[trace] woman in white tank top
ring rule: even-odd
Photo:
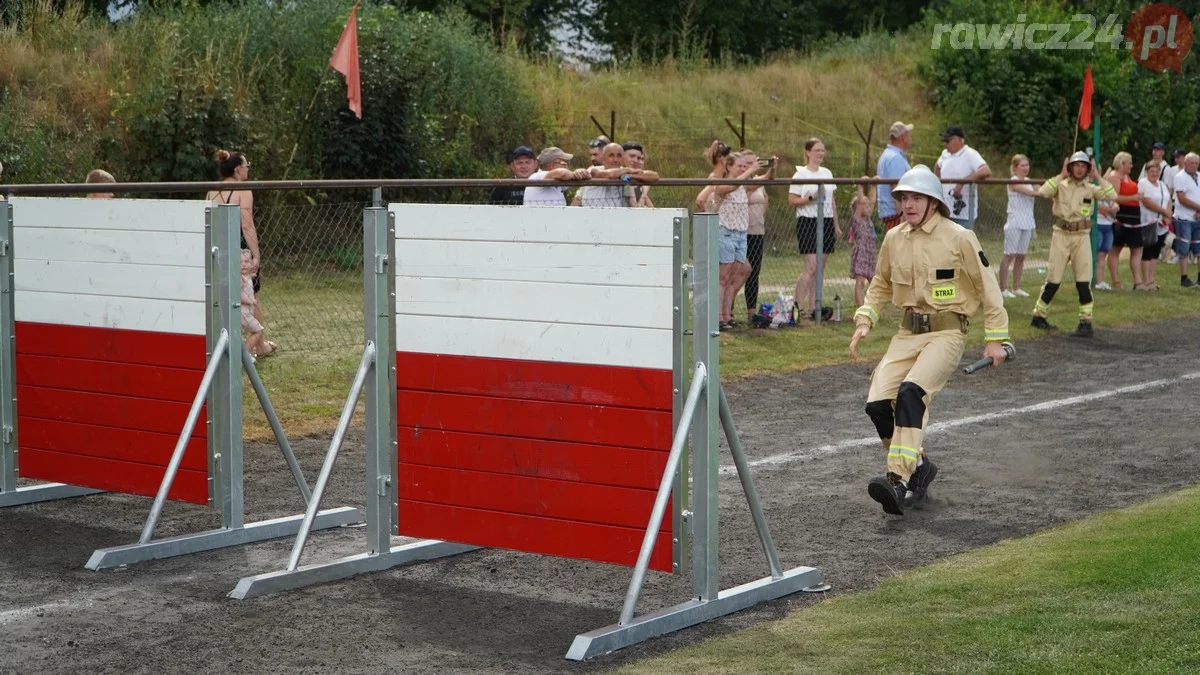
[[[1028,293],[1021,289],[1023,270],[1026,255],[1036,227],[1034,210],[1037,192],[1032,186],[1025,184],[1009,185],[1007,192],[1008,198],[1007,220],[1004,229],[1004,248],[999,270],[999,285],[1005,298],[1028,297]],[[1010,167],[1012,173],[1011,180],[1016,181],[1025,180],[1028,176],[1030,165],[1026,155],[1018,154],[1013,156]],[[1012,284],[1011,290],[1007,288],[1008,274],[1011,266]]]

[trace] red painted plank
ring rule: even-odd
[[[30,448],[21,450],[19,454],[20,476],[58,482],[103,490],[154,497],[165,472],[164,467],[113,460],[52,452]],[[208,502],[207,473],[182,469],[178,473],[168,497],[173,500],[204,504]]]
[[[405,389],[559,402],[605,405],[670,411],[672,407],[672,373],[668,370],[461,356],[405,352],[397,352],[397,389]]]
[[[189,403],[194,399],[204,373],[197,370],[69,358],[19,354],[16,359],[17,385],[30,385],[86,392],[114,394]]]
[[[22,322],[15,322],[15,344],[17,353],[66,357],[204,370],[206,363],[206,341],[203,335],[188,335],[119,329]]]
[[[630,566],[635,564],[645,530],[560,520],[411,501],[401,500],[399,506],[399,533],[404,536],[438,539],[487,547],[507,549]],[[670,571],[672,567],[672,541],[670,533],[663,532],[657,538],[650,563],[652,569]]]
[[[190,405],[185,403],[161,401],[124,396],[79,392],[22,385],[17,386],[17,405],[19,414],[23,416],[169,434],[181,433]],[[197,423],[193,437],[206,437],[206,424]],[[200,421],[205,420],[205,410],[201,409]]]
[[[179,434],[167,434],[39,419],[20,415],[18,419],[18,444],[22,450],[30,448],[84,456],[155,465],[165,467],[169,461]],[[185,450],[181,468],[207,473],[207,447],[204,437],[193,436]]]
[[[425,429],[402,427],[398,429],[399,461],[416,465],[439,466],[607,485],[657,490],[668,455],[664,451],[581,444]]]
[[[645,529],[648,523],[656,495],[655,491],[465,470],[413,465],[405,465],[401,471],[398,485],[399,499],[465,507],[563,520]],[[670,519],[664,519],[661,529],[668,532],[671,528]]]
[[[587,405],[409,391],[398,391],[398,426],[456,431],[650,449],[670,449],[671,435],[671,412]]]

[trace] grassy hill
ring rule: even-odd
[[[616,136],[621,140],[635,139],[647,145],[651,160],[660,172],[674,176],[694,176],[705,170],[702,153],[714,137],[737,146],[737,137],[724,120],[740,127],[740,114],[745,111],[747,145],[761,154],[775,153],[789,166],[801,160],[804,139],[819,136],[827,145],[830,169],[837,175],[861,175],[865,146],[856,133],[855,123],[865,132],[874,119],[873,152],[876,156],[886,139],[887,127],[898,119],[917,125],[914,134],[916,160],[933,163],[941,149],[939,136],[943,126],[916,71],[918,63],[928,51],[923,38],[877,34],[833,44],[818,54],[785,56],[760,66],[724,66],[670,61],[656,65],[640,65],[587,72],[541,63],[524,62],[521,74],[538,99],[546,140],[577,152],[599,133],[589,114],[608,128],[611,110],[616,112]]]

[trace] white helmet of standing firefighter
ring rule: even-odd
[[[948,217],[950,213],[949,207],[944,200],[942,181],[925,165],[921,164],[912,168],[902,175],[895,187],[891,191],[893,196],[908,192],[925,196],[937,204],[937,209],[944,217]]]

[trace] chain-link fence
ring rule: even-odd
[[[745,247],[734,254],[749,261],[750,275],[738,283],[731,314],[735,330],[753,323],[752,315],[763,313],[770,319],[782,299],[788,311],[782,326],[808,325],[815,321],[849,320],[867,286],[884,229],[875,207],[866,219],[853,217],[854,202],[859,189],[869,193],[869,185],[838,184],[832,192],[835,227],[828,227],[820,234],[829,236],[821,244],[829,254],[817,265],[815,218],[802,219],[788,202],[789,185],[770,185],[748,192],[742,187],[699,205],[707,187],[671,185],[579,186],[565,185],[547,188],[505,187],[509,195],[493,194],[493,188],[424,188],[384,189],[384,201],[479,203],[524,201],[524,207],[577,205],[583,208],[628,208],[630,203],[720,213],[723,226],[748,229]],[[368,201],[311,205],[260,205],[254,210],[263,257],[260,294],[268,337],[290,351],[345,351],[361,344],[361,214]],[[1005,185],[965,185],[964,200],[978,207],[960,213],[975,231],[995,270],[1000,270],[1009,195]],[[1006,278],[1006,288],[1034,293],[1043,281],[1049,245],[1050,201],[1035,200],[1035,221],[1040,224],[1029,244],[1021,283]],[[812,296],[819,291],[822,316],[814,316]],[[789,309],[800,296],[795,320]]]
[[[342,351],[362,345],[362,233],[363,211],[368,202],[308,205],[258,205],[254,214],[262,256],[258,295],[263,311],[268,338],[291,351]]]

